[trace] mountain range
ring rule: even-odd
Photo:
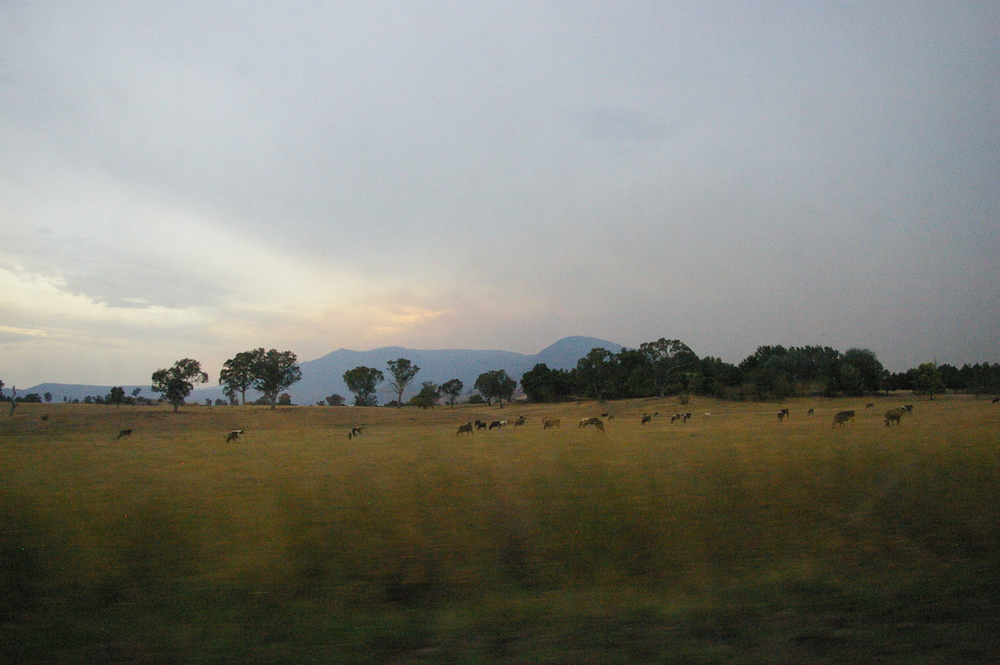
[[[421,368],[413,382],[403,395],[404,401],[416,394],[424,381],[439,383],[458,378],[464,385],[463,395],[470,394],[479,375],[485,372],[500,369],[519,382],[522,375],[541,362],[551,369],[571,369],[594,348],[600,347],[616,353],[624,347],[620,344],[592,337],[572,336],[562,339],[535,354],[522,354],[508,351],[455,349],[441,350],[420,350],[394,346],[365,351],[355,351],[341,348],[317,359],[299,363],[303,378],[287,390],[295,404],[310,405],[324,400],[327,395],[340,394],[351,404],[352,396],[342,378],[345,372],[361,365],[378,369],[388,377],[387,361],[404,358]],[[52,393],[54,401],[83,399],[87,396],[107,395],[112,386],[46,383],[17,391],[19,395]],[[224,398],[222,387],[195,388],[188,401],[201,402]],[[379,386],[378,394],[379,402],[384,403],[397,397],[386,382]],[[140,386],[123,386],[127,396],[136,388],[141,388],[140,396],[155,397],[148,385]],[[259,392],[247,391],[247,401],[258,398]]]

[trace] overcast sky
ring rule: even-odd
[[[870,348],[894,372],[928,361],[956,364],[1000,361],[1000,8],[997,2],[735,2],[640,0],[431,2],[0,2],[0,378],[9,387],[47,383],[148,384],[152,372],[186,356],[200,360],[214,384],[223,361],[256,346],[294,351],[303,362],[343,347],[475,348],[534,353],[566,335],[589,335],[632,346],[663,337],[685,341],[698,354],[737,363],[763,344]]]

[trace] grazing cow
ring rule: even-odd
[[[601,431],[604,431],[604,425],[600,418],[596,417],[587,418],[581,419],[579,423],[578,428],[584,428],[591,425],[595,427]]]
[[[911,404],[907,404],[900,407],[909,413],[912,413],[913,409],[913,405]]]
[[[787,408],[783,408],[777,412],[777,417],[780,423],[785,417],[789,417],[791,411]]]
[[[867,403],[865,407],[864,406],[865,410],[866,410],[875,406],[875,404],[873,403]]]
[[[641,424],[644,425],[652,420],[652,416],[648,414],[643,414],[642,418],[641,419]]]
[[[116,438],[116,440],[119,440],[123,438],[128,437],[132,434],[133,429],[121,429]]]
[[[706,412],[703,414],[703,418],[709,417],[713,417],[713,413],[711,412]]]
[[[557,418],[543,418],[543,429],[556,428],[560,428],[561,420]]]
[[[850,421],[853,427],[854,423],[855,411],[853,410],[839,411],[835,416],[831,428],[835,425],[839,424],[843,427],[844,423]]]
[[[514,425],[517,426],[521,426],[525,424],[526,420],[525,416],[520,416],[514,421]]]
[[[48,421],[49,417],[49,415],[48,414],[44,414],[41,416],[41,420],[44,421]]]
[[[473,431],[473,424],[470,422],[468,422],[459,426],[455,436],[457,436],[463,433],[467,433],[471,435]]]
[[[477,419],[474,424],[476,430],[483,429],[487,429],[487,423],[484,421]]]
[[[501,429],[506,423],[506,421],[494,421],[489,424],[488,429],[489,430],[497,429]]]
[[[1000,403],[1000,397],[996,398],[994,398],[991,400],[991,404],[995,404]]]
[[[361,435],[363,429],[362,425],[357,427],[352,427],[348,435],[349,440]]]
[[[231,430],[227,435],[226,440],[227,444],[229,442],[235,441],[240,438],[244,434],[244,430],[241,429],[237,430]]]
[[[896,425],[901,425],[901,417],[907,413],[906,408],[895,408],[887,411],[885,415],[885,425],[890,426],[894,421]]]
[[[675,413],[671,415],[671,424],[675,422],[676,420],[680,420],[682,418],[682,414],[678,413]]]
[[[815,411],[814,408],[810,408],[809,410],[808,408],[807,415],[809,416],[813,415]]]

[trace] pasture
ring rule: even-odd
[[[1000,408],[988,398],[907,398],[799,399],[769,405],[695,398],[685,407],[670,399],[607,403],[437,407],[432,410],[336,407],[187,407],[181,408],[22,404],[0,426],[0,661],[14,663],[844,663],[987,663],[1000,651]],[[477,420],[511,420],[505,427],[457,435],[459,426]],[[884,413],[906,401],[915,405],[898,426],[886,427]],[[855,409],[854,421],[833,427],[834,413]],[[577,423],[603,414],[603,431]],[[562,426],[543,430],[543,418],[559,418]],[[692,418],[671,423],[672,413],[692,412]]]

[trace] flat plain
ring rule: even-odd
[[[894,397],[796,399],[768,404],[696,398],[684,406],[673,398],[624,402],[439,406],[431,410],[339,407],[185,407],[25,404],[0,417],[0,661],[25,663],[348,663],[912,663],[995,662],[1000,636],[1000,405],[966,396]],[[907,402],[915,407],[898,425],[885,426],[884,412]],[[502,428],[458,433],[460,424],[509,420]],[[855,409],[855,421],[834,426],[836,411]],[[577,426],[586,417],[601,417],[605,430]],[[542,429],[543,418],[560,418],[559,428]],[[690,420],[671,422],[671,414],[690,412]],[[238,429],[243,437],[226,443],[227,432]]]

